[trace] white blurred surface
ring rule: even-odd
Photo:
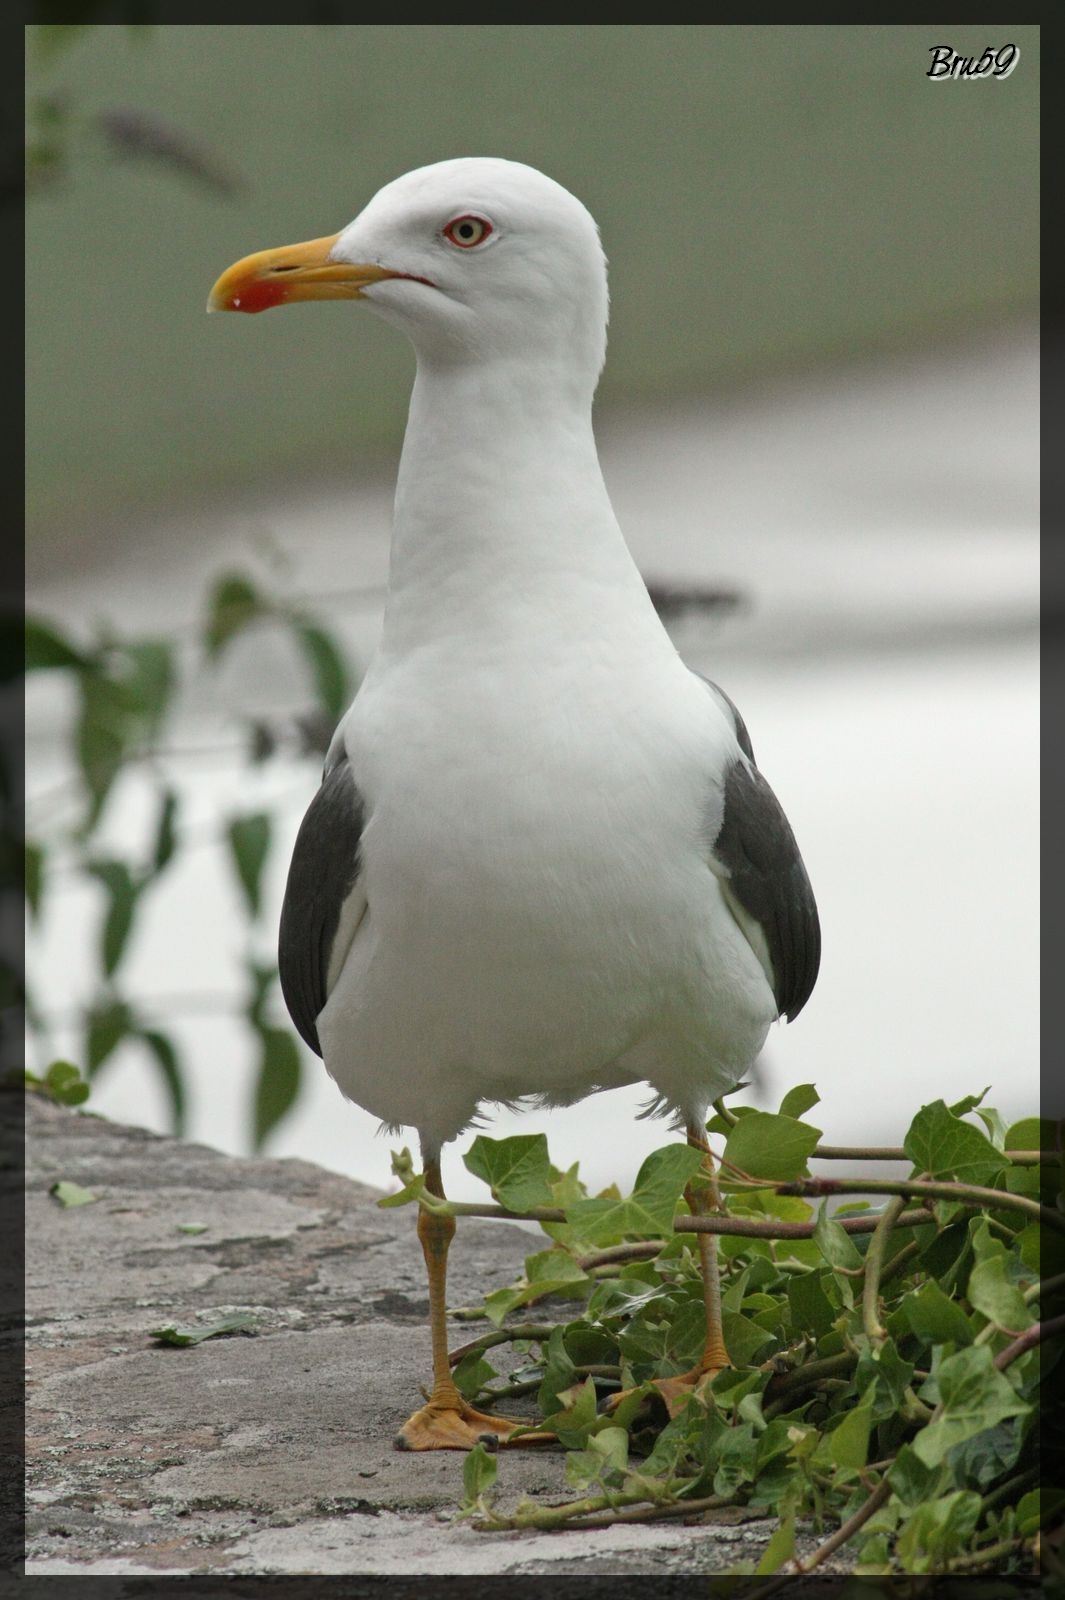
[[[743,710],[759,762],[790,816],[817,894],[825,940],[820,982],[799,1021],[770,1035],[758,1089],[770,1104],[793,1082],[815,1082],[824,1102],[811,1117],[834,1143],[897,1142],[919,1103],[983,1089],[1009,1119],[1036,1105],[1037,799],[1037,345],[1025,331],[932,356],[884,361],[727,398],[616,417],[599,430],[605,474],[633,552],[647,577],[739,588],[746,602],[727,617],[687,615],[671,628],[684,658],[719,681]],[[246,937],[231,867],[212,840],[227,817],[269,803],[280,808],[261,951],[272,941],[292,837],[318,779],[313,760],[249,772],[233,743],[232,713],[306,702],[304,670],[287,645],[264,633],[238,643],[219,674],[192,677],[173,742],[192,752],[171,766],[182,792],[185,850],[145,907],[121,981],[180,1042],[191,1085],[190,1137],[227,1149],[246,1151],[254,1064],[249,1030],[227,1010],[239,996]],[[376,637],[387,558],[390,485],[378,482],[206,509],[196,518],[146,525],[135,557],[101,538],[94,564],[33,587],[30,607],[75,628],[98,617],[134,633],[187,630],[200,612],[209,578],[223,568],[261,566],[264,537],[291,565],[283,583],[310,595],[363,663]],[[546,1131],[557,1164],[578,1161],[589,1184],[630,1183],[642,1158],[668,1136],[661,1124],[635,1120],[644,1092],[633,1088],[552,1113],[489,1113],[489,1134]],[[52,1051],[80,1060],[77,1008],[89,996],[101,903],[92,887],[57,874],[29,952],[37,1005],[54,1016]],[[269,1145],[390,1188],[388,1144],[367,1114],[346,1103],[308,1052],[305,1093]],[[30,807],[67,773],[70,697],[56,675],[39,674],[28,689]],[[113,1118],[166,1128],[166,1101],[138,1049],[126,1046],[100,1071],[89,1106]],[[133,777],[111,798],[105,834],[123,849],[147,826],[143,793]],[[444,1177],[456,1199],[486,1195],[449,1150]]]

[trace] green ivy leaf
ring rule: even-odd
[[[270,816],[265,812],[232,819],[227,830],[227,837],[233,862],[251,915],[257,918],[261,905],[261,886],[262,870],[270,847],[272,824]]]
[[[724,1160],[755,1178],[790,1180],[805,1172],[809,1158],[821,1137],[821,1130],[787,1115],[756,1112],[738,1121],[729,1133],[725,1145]]]
[[[970,1094],[950,1105],[949,1110],[952,1115],[959,1118],[978,1107],[990,1091],[990,1085],[978,1094]]]
[[[792,1325],[796,1332],[808,1333],[818,1337],[827,1332],[835,1320],[836,1312],[824,1291],[821,1280],[821,1274],[815,1271],[792,1274],[787,1280],[786,1289],[791,1315]]]
[[[746,1367],[752,1365],[773,1341],[771,1334],[757,1323],[740,1313],[722,1311],[722,1331],[730,1358],[737,1367]]]
[[[460,1393],[467,1399],[471,1400],[494,1378],[498,1376],[497,1372],[483,1357],[480,1353],[475,1351],[468,1354],[459,1361],[452,1371],[452,1377]]]
[[[981,1497],[973,1492],[961,1490],[918,1506],[903,1525],[897,1544],[898,1554],[907,1572],[928,1572],[942,1568],[949,1559],[969,1549],[981,1508]]]
[[[794,1119],[800,1119],[805,1112],[821,1101],[814,1084],[803,1084],[795,1086],[786,1093],[779,1108],[779,1114]]]
[[[875,1391],[874,1420],[881,1421],[898,1414],[905,1400],[906,1392],[913,1380],[914,1363],[904,1360],[899,1353],[894,1340],[889,1338],[876,1349],[867,1347],[861,1351],[855,1375],[856,1386],[863,1394],[872,1383]]]
[[[227,574],[220,578],[214,588],[209,603],[207,621],[204,634],[204,644],[209,657],[217,658],[228,644],[238,635],[259,619],[273,614],[273,607],[248,580],[236,574]]]
[[[1026,1329],[1034,1319],[1019,1288],[1009,1277],[1005,1255],[993,1255],[975,1265],[969,1277],[967,1297],[971,1306],[1000,1328],[1015,1333]]]
[[[312,670],[318,702],[328,718],[335,723],[339,720],[351,700],[352,692],[351,681],[344,662],[335,642],[319,627],[297,619],[294,623],[295,633]]]
[[[544,1419],[544,1427],[555,1433],[565,1449],[581,1449],[585,1447],[598,1419],[597,1406],[597,1395],[593,1379],[589,1377],[558,1394],[559,1410]]]
[[[586,1489],[596,1482],[604,1486],[618,1486],[627,1468],[629,1443],[628,1432],[624,1427],[608,1426],[589,1436],[587,1448],[568,1452],[565,1467],[566,1482],[578,1489]]]
[[[985,1135],[973,1126],[960,1120],[941,1100],[922,1107],[913,1120],[904,1141],[905,1152],[918,1172],[929,1172],[935,1178],[945,1178],[978,1185],[989,1185],[1009,1165],[1004,1154],[996,1149]]]
[[[595,1243],[607,1243],[632,1235],[670,1235],[679,1198],[688,1182],[702,1167],[703,1157],[700,1151],[678,1143],[652,1152],[640,1167],[632,1194],[629,1198],[597,1198],[575,1202],[566,1213],[582,1236]]]
[[[753,1424],[746,1423],[730,1428],[720,1441],[713,1481],[714,1494],[732,1496],[745,1484],[753,1481],[757,1474],[757,1459],[758,1443]]]
[[[464,1515],[484,1508],[486,1494],[495,1484],[498,1472],[497,1455],[486,1450],[483,1444],[477,1443],[466,1455],[463,1466],[463,1498],[461,1510]]]
[[[887,1473],[893,1491],[905,1506],[917,1506],[936,1497],[942,1490],[948,1478],[947,1468],[942,1462],[930,1467],[916,1453],[911,1444],[907,1443],[900,1447]]]
[[[1016,1150],[1036,1150],[1052,1152],[1056,1149],[1057,1124],[1050,1118],[1027,1117],[1016,1122],[1007,1129],[1005,1144],[1007,1149]]]
[[[795,1556],[795,1520],[792,1514],[782,1520],[770,1538],[755,1570],[757,1574],[771,1574],[776,1572]]]
[[[552,1415],[564,1407],[561,1396],[573,1383],[575,1376],[575,1364],[566,1347],[563,1327],[555,1327],[551,1332],[544,1354],[544,1375],[538,1393],[538,1405],[542,1416]]]
[[[813,1238],[823,1258],[831,1268],[853,1270],[862,1266],[863,1257],[849,1234],[829,1213],[827,1199],[822,1202],[815,1225]]]
[[[970,1345],[974,1334],[967,1317],[958,1304],[942,1292],[937,1283],[928,1280],[915,1292],[908,1295],[903,1303],[903,1313],[912,1332],[922,1339],[932,1344]]]
[[[874,1405],[875,1385],[871,1385],[864,1394],[859,1404],[845,1411],[841,1420],[831,1433],[826,1434],[823,1441],[832,1462],[838,1467],[859,1471],[865,1466],[868,1458],[869,1438],[874,1419]]]
[[[407,1146],[400,1151],[391,1151],[391,1159],[390,1163],[392,1174],[399,1179],[402,1187],[397,1193],[382,1196],[376,1203],[379,1208],[393,1208],[410,1203],[418,1198],[425,1189],[425,1175],[415,1170],[412,1154]]]
[[[266,1026],[260,1030],[261,1055],[254,1100],[254,1150],[260,1150],[269,1134],[290,1109],[298,1097],[301,1073],[301,1060],[295,1037],[284,1029]]]
[[[201,1325],[181,1327],[171,1322],[149,1331],[149,1336],[160,1344],[175,1347],[192,1347],[210,1339],[237,1334],[253,1336],[260,1330],[258,1320],[251,1313],[234,1313]]]
[[[1045,1528],[1053,1527],[1065,1512],[1065,1489],[1042,1487],[1022,1495],[1017,1507],[1018,1532],[1024,1537],[1030,1537]]]
[[[496,1326],[500,1326],[511,1310],[554,1293],[568,1299],[583,1298],[591,1281],[568,1252],[561,1249],[554,1249],[526,1258],[526,1280],[524,1284],[495,1291],[485,1297],[485,1307],[488,1317]]]
[[[498,1202],[513,1211],[523,1211],[533,1207],[552,1205],[551,1182],[552,1170],[548,1154],[546,1137],[542,1134],[514,1136],[503,1140],[495,1140],[479,1135],[462,1159],[468,1170],[487,1184]]]
[[[1024,1441],[1023,1418],[1016,1416],[1005,1419],[994,1426],[954,1446],[947,1454],[946,1463],[954,1485],[986,1491],[997,1481],[1001,1481],[1017,1461]]]
[[[946,1358],[939,1365],[937,1376],[943,1414],[924,1428],[914,1441],[913,1447],[920,1460],[928,1466],[937,1466],[954,1446],[991,1428],[1007,1417],[1026,1415],[1032,1408],[1018,1396],[1006,1376],[995,1369],[990,1348],[985,1345],[965,1348]]]

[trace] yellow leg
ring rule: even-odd
[[[701,1232],[696,1235],[699,1250],[706,1322],[703,1351],[696,1365],[687,1372],[672,1377],[653,1380],[653,1387],[665,1403],[671,1416],[676,1414],[692,1395],[724,1368],[731,1365],[725,1345],[722,1326],[721,1295],[716,1235]],[[685,1191],[685,1198],[693,1215],[705,1215],[721,1206],[713,1169],[711,1153],[703,1130],[698,1122],[692,1121],[687,1128],[687,1142],[704,1153],[710,1180],[709,1190],[689,1184]],[[612,1396],[611,1409],[615,1408],[630,1390]]]
[[[477,1411],[462,1397],[452,1377],[448,1356],[446,1316],[446,1271],[448,1250],[457,1225],[452,1217],[436,1215],[420,1207],[417,1228],[426,1266],[429,1290],[433,1370],[432,1392],[427,1404],[412,1414],[394,1440],[398,1450],[467,1449],[488,1436],[501,1445],[521,1422]],[[438,1160],[429,1158],[425,1163],[426,1189],[432,1194],[444,1198]],[[512,1441],[516,1444],[554,1442],[555,1435],[540,1432]]]

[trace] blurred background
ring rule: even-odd
[[[613,320],[596,421],[604,469],[622,527],[682,656],[733,696],[798,837],[821,908],[825,951],[818,989],[795,1026],[773,1030],[750,1094],[769,1107],[797,1082],[815,1083],[823,1101],[810,1115],[833,1144],[898,1143],[919,1103],[983,1090],[1009,1121],[1036,1108],[1037,237],[1038,28],[1032,27],[122,26],[31,27],[28,56],[28,603],[33,625],[27,690],[31,1071],[62,1057],[93,1078],[89,1109],[242,1153],[258,1144],[390,1188],[389,1144],[293,1038],[272,976],[277,918],[293,836],[318,781],[322,745],[374,648],[387,577],[390,501],[414,359],[396,333],[348,303],[297,306],[269,318],[205,317],[205,296],[221,269],[251,250],[335,232],[403,170],[457,154],[497,154],[537,165],[575,192],[597,217],[611,266]],[[597,1186],[630,1180],[666,1130],[637,1118],[644,1090],[607,1093],[566,1112],[492,1115],[489,1134],[546,1131],[553,1158]],[[930,50],[948,44],[962,57],[1019,46],[1008,77],[930,81]],[[453,1155],[444,1175],[456,1198],[484,1196]]]

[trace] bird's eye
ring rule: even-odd
[[[454,245],[463,249],[471,249],[484,242],[493,231],[491,226],[485,219],[471,215],[464,215],[454,219],[446,225],[442,231],[445,238]]]

